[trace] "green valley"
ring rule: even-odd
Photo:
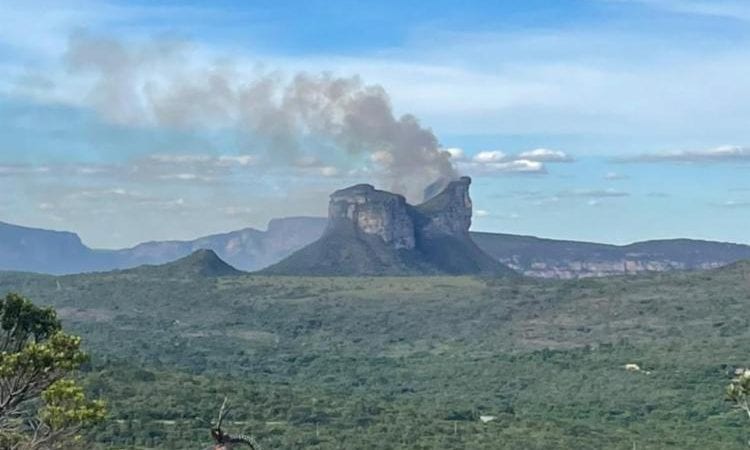
[[[234,406],[228,428],[254,434],[266,448],[375,449],[456,448],[610,448],[614,449],[649,448],[744,448],[750,436],[750,423],[723,401],[723,390],[735,368],[749,364],[745,350],[750,342],[750,265],[741,263],[711,272],[691,272],[569,281],[547,281],[522,278],[410,277],[365,278],[279,277],[236,274],[214,277],[184,266],[205,262],[200,259],[179,262],[179,272],[160,265],[123,271],[58,277],[18,273],[0,274],[0,291],[20,292],[39,304],[55,306],[70,331],[80,335],[93,359],[82,375],[88,391],[109,401],[110,418],[90,434],[100,448],[183,449],[210,442],[207,425],[225,395]],[[625,371],[625,364],[637,364],[641,371]]]

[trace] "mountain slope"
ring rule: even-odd
[[[200,249],[210,249],[230,264],[242,270],[256,270],[274,263],[319,237],[325,225],[325,219],[310,217],[290,217],[270,220],[266,232],[249,228],[226,233],[207,236],[189,241],[159,241],[143,243],[129,249],[116,251],[117,267],[132,267],[143,264],[162,264],[182,257]]]
[[[370,275],[411,275],[435,273],[438,272],[423,262],[412,250],[391,250],[379,238],[371,236],[360,236],[348,227],[330,229],[321,238],[279,262],[259,272],[270,275],[284,275],[301,274],[317,276],[349,276],[365,274]]]
[[[125,272],[142,276],[166,278],[220,277],[227,276],[236,276],[244,273],[228,264],[219,257],[214,251],[205,249],[200,249],[187,256],[166,264],[158,265],[144,265],[134,268],[125,270]]]

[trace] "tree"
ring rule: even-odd
[[[735,376],[727,387],[726,390],[726,394],[727,400],[733,402],[735,407],[736,408],[745,412],[750,419],[750,369],[739,369],[735,371]]]
[[[81,341],[79,337],[65,334],[54,310],[50,308],[40,308],[21,296],[10,293],[0,300],[0,448],[18,450],[45,450],[69,448],[79,439],[78,434],[83,427],[103,419],[105,412],[104,402],[87,400],[82,389],[74,380],[68,378],[87,360],[87,356],[80,348]]]

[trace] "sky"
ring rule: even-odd
[[[750,2],[731,0],[553,0],[501,1],[361,2],[344,0],[175,2],[169,1],[3,0],[0,9],[0,221],[36,227],[75,231],[90,247],[119,248],[150,240],[185,239],[248,227],[263,229],[272,217],[326,214],[328,196],[333,190],[364,182],[405,194],[415,204],[429,182],[464,175],[473,177],[474,230],[623,244],[642,240],[681,237],[750,243],[750,33]]]

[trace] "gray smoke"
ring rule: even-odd
[[[92,88],[86,101],[112,122],[133,126],[163,126],[188,130],[202,129],[235,132],[248,147],[257,151],[259,144],[263,144],[266,160],[272,163],[294,165],[304,156],[327,161],[362,156],[377,168],[371,175],[390,189],[416,199],[422,196],[424,187],[438,180],[439,185],[458,176],[448,153],[442,150],[434,133],[420,124],[412,114],[395,117],[388,93],[380,85],[367,85],[358,77],[338,77],[329,73],[315,74],[299,73],[289,78],[278,72],[238,70],[231,60],[196,64],[193,49],[185,43],[161,41],[139,46],[131,46],[115,40],[96,39],[83,35],[72,37],[66,59],[70,70],[91,78]]]

